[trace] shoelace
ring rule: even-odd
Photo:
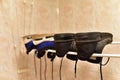
[[[47,63],[46,56],[44,56],[45,65],[44,76],[45,80],[47,79],[46,76],[47,67]]]
[[[62,74],[61,73],[63,60],[64,57],[62,57],[60,65],[59,74],[60,80],[62,80]]]
[[[100,76],[101,80],[103,80],[103,78],[102,67],[103,66],[107,65],[110,59],[110,57],[108,57],[108,59],[106,63],[104,64],[103,65],[101,61],[100,64]]]

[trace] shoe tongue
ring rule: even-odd
[[[101,33],[101,36],[102,40],[107,39],[108,39],[108,43],[111,43],[112,42],[113,36],[111,33]]]
[[[112,41],[112,36],[113,38],[112,34],[108,33],[101,33],[101,37],[102,39],[97,43],[96,50],[95,52],[98,53],[102,53],[102,51],[106,45],[111,43]]]

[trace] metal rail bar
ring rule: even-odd
[[[116,45],[120,45],[120,42],[118,41],[114,41],[116,42],[112,42],[111,44]]]
[[[95,53],[91,56],[94,57],[109,57],[116,58],[120,58],[120,54],[116,54],[115,52],[115,54],[111,53],[112,54],[108,53],[110,54],[106,53],[107,54],[103,53],[101,54],[97,53]],[[77,52],[71,52],[71,51],[66,54],[72,54],[77,55]],[[56,51],[54,50],[49,50],[51,49],[47,50],[47,52],[51,52],[56,53]]]

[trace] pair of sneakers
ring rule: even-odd
[[[48,49],[54,49],[54,41],[44,41],[36,45],[32,42],[34,41],[29,41],[29,42],[25,44],[26,52],[28,54],[34,49],[35,49],[35,53],[38,58],[40,58],[44,56],[46,52],[44,52]]]
[[[87,32],[85,33],[79,33],[73,34],[75,33],[69,33],[55,34],[54,37],[55,47],[54,47],[56,51],[56,55],[59,57],[64,57],[66,53],[70,51],[74,51],[77,52],[77,55],[75,55],[67,54],[67,58],[72,60],[76,60],[80,59],[78,60],[88,61],[94,63],[100,63],[102,59],[103,58],[97,57],[94,59],[90,59],[91,55],[94,53],[102,53],[104,47],[108,44],[112,42],[113,35],[111,33],[99,32]]]

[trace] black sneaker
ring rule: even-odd
[[[66,53],[70,51],[73,46],[74,38],[74,34],[72,33],[63,33],[61,34],[56,34],[54,35],[55,47],[56,53],[58,57],[64,57]]]

